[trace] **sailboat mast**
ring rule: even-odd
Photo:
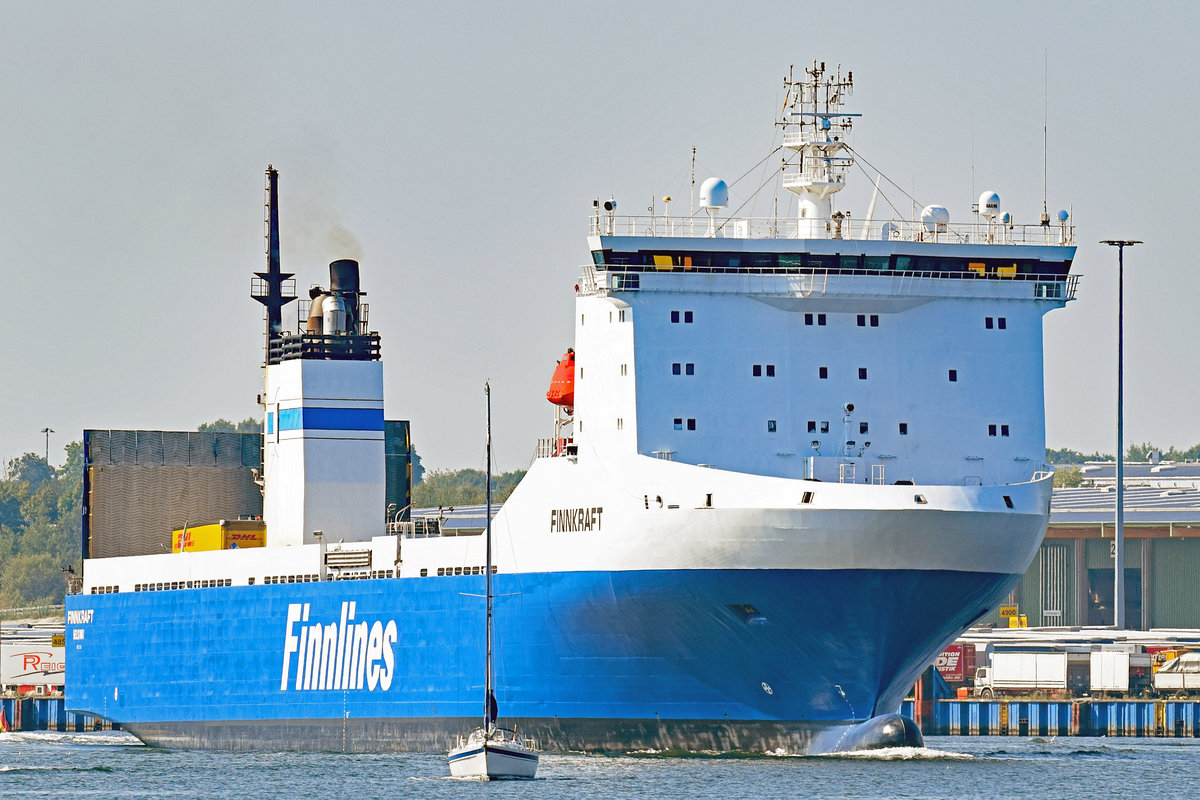
[[[492,452],[490,406],[490,382],[485,382],[486,416],[487,423],[486,432],[486,459],[485,492],[486,504],[485,539],[486,555],[485,578],[486,616],[486,648],[484,730],[489,731],[494,720],[492,718],[493,689],[492,685],[493,637],[492,629],[493,625],[492,560],[491,526],[492,522],[491,505],[491,458]]]

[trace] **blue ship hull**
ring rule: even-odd
[[[553,750],[709,749],[751,751],[833,749],[852,725],[896,710],[908,689],[945,643],[1003,597],[1018,575],[914,570],[692,570],[497,574],[497,694],[501,717]],[[443,750],[482,717],[483,638],[481,576],[343,581],[68,596],[66,707],[112,719],[151,744],[182,747],[366,751]]]

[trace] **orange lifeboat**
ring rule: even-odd
[[[553,404],[573,409],[574,401],[575,356],[573,348],[568,348],[562,359],[558,361],[551,380],[549,389],[546,394],[547,400]]]

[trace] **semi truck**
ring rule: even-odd
[[[1070,695],[1087,693],[1089,686],[1090,663],[1087,653],[1045,652],[992,652],[990,665],[979,667],[975,674],[974,696],[988,698],[1004,695],[1024,695],[1037,694]]]

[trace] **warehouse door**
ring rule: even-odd
[[[1043,544],[1040,552],[1041,566],[1041,626],[1061,626],[1068,623],[1066,615],[1067,609],[1069,565],[1069,544]]]

